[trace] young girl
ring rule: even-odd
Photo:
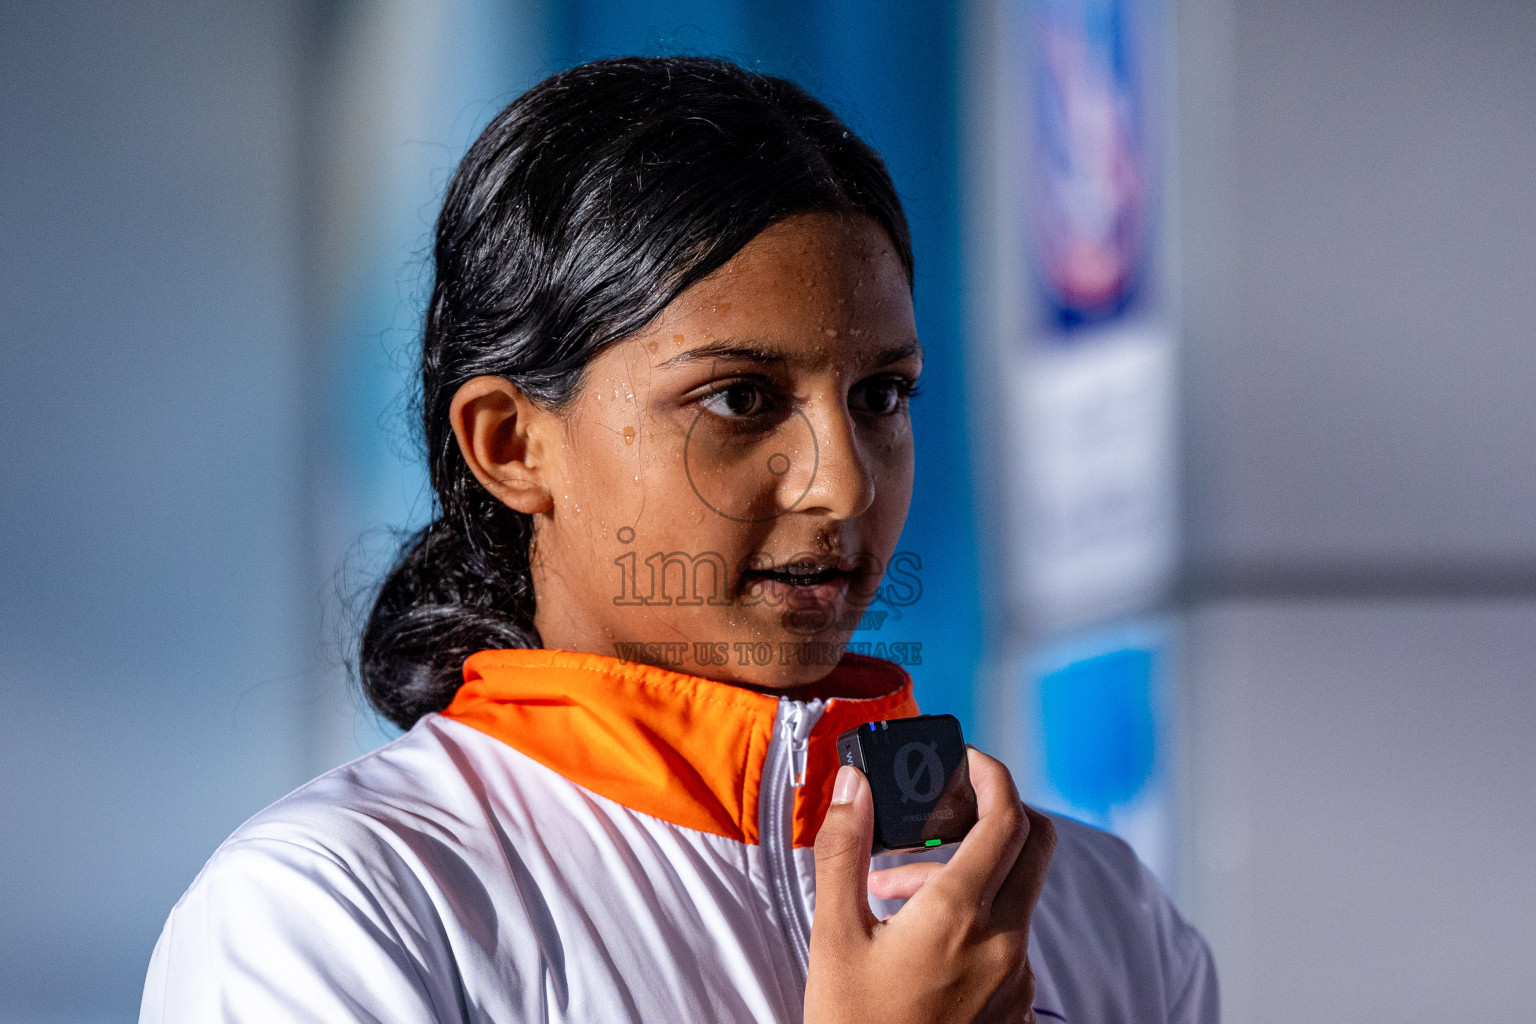
[[[830,112],[796,86],[712,59],[603,60],[555,75],[517,100],[488,127],[458,167],[439,218],[422,356],[422,421],[437,511],[385,580],[362,639],[361,676],[372,703],[407,734],[309,784],[252,818],[222,845],[173,911],[152,957],[142,1022],[808,1022],[822,1024],[1064,1020],[1085,1024],[1215,1021],[1216,1001],[1210,954],[1122,842],[1024,808],[1000,763],[970,752],[980,820],[961,844],[871,865],[872,802],[862,774],[836,765],[835,737],[860,723],[917,714],[906,672],[890,662],[842,653],[902,531],[913,479],[912,397],[923,361],[911,305],[912,260],[907,226],[883,161]]]

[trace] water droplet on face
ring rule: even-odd
[[[631,426],[624,426],[622,433],[625,445],[632,445],[637,432],[635,427]]]

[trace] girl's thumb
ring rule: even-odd
[[[867,781],[858,769],[845,765],[840,768],[834,786],[832,801],[815,840],[816,898],[812,942],[831,940],[837,944],[870,934],[876,921],[868,902],[868,878],[873,832],[873,814],[872,799]]]

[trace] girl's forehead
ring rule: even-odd
[[[882,284],[887,274],[906,292],[905,274],[897,253],[884,229],[872,218],[821,213],[797,214],[771,224],[739,250],[728,262],[684,293],[679,300],[693,296],[697,302],[705,302],[721,292],[750,288],[757,289],[780,287],[811,293],[850,289],[860,291]]]
[[[777,222],[756,237],[722,267],[685,291],[645,330],[635,337],[651,355],[653,367],[672,367],[700,360],[725,360],[884,363],[918,351],[911,297],[903,267],[883,228],[868,218],[808,213]]]

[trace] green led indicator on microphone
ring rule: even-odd
[[[924,845],[927,847],[932,847],[940,845],[943,841],[942,839],[936,838],[926,840]]]

